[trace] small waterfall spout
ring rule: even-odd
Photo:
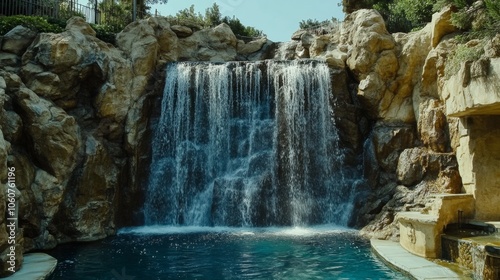
[[[172,63],[167,66],[167,76],[161,107],[161,115],[153,137],[149,183],[144,210],[146,224],[192,225],[205,226],[239,226],[304,225],[330,223],[345,225],[351,210],[350,191],[354,178],[348,178],[343,166],[344,153],[339,146],[338,132],[335,124],[330,72],[326,65],[317,61],[296,61],[290,62],[266,61],[251,63],[232,62],[223,64],[201,63]]]

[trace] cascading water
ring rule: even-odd
[[[232,62],[223,64],[201,63],[172,63],[167,66],[166,84],[161,105],[161,115],[153,137],[150,176],[144,211],[146,224],[214,226],[255,226],[288,225],[300,226],[325,223],[346,224],[352,208],[350,189],[355,178],[347,178],[343,165],[344,154],[339,147],[338,131],[335,125],[330,73],[329,68],[323,63],[316,61],[267,61],[251,63]]]

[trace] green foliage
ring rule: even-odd
[[[106,25],[115,27],[119,28],[123,28],[132,21],[132,15],[131,6],[125,2],[123,3],[116,2],[112,0],[104,0],[98,4],[99,9],[106,12],[101,14],[101,22],[106,22]]]
[[[445,77],[448,78],[457,73],[460,69],[462,63],[468,61],[474,61],[480,59],[484,52],[484,41],[481,41],[480,43],[474,46],[470,46],[470,47],[465,44],[458,45],[458,46],[448,59],[445,70]]]
[[[448,5],[451,5],[459,9],[469,6],[475,1],[473,0],[437,0],[435,4],[433,10],[434,12],[438,12],[443,8]]]
[[[452,16],[451,20],[453,25],[465,32],[463,36],[461,36],[461,41],[465,41],[473,39],[490,38],[500,32],[500,1],[496,0],[484,0],[483,3],[472,0],[439,0],[435,6],[434,11],[438,11],[446,5],[453,5],[458,10]]]
[[[58,24],[50,23],[46,17],[17,15],[18,16],[6,16],[0,17],[0,36],[5,34],[16,26],[21,25],[32,30],[39,32],[50,33],[48,32],[55,33],[60,33],[65,29]]]
[[[149,4],[167,4],[168,2],[168,0],[147,0],[146,3]]]
[[[302,20],[299,24],[299,28],[302,29],[307,29],[316,28],[322,26],[330,25],[330,24],[338,22],[339,21],[335,18],[330,19],[332,20],[326,20],[320,21],[316,19],[312,19]]]
[[[384,18],[386,22],[387,29],[391,32],[408,32],[423,27],[426,23],[431,21],[432,17],[432,13],[434,6],[434,0],[381,0],[383,1],[378,1],[373,4],[373,8],[379,11]]]
[[[120,32],[123,28],[119,25],[106,25],[90,24],[92,28],[96,31],[96,37],[103,41],[108,43],[115,44],[116,40],[116,34]]]
[[[200,13],[196,13],[194,5],[192,5],[188,8],[181,10],[174,16],[166,17],[173,24],[184,25],[196,29],[212,27],[216,26],[222,23],[227,23],[235,35],[247,37],[253,37],[264,36],[263,32],[252,27],[246,26],[241,23],[239,19],[233,16],[232,18],[226,16],[223,19],[218,5],[215,2],[212,7],[207,8],[204,15]]]
[[[396,14],[406,17],[411,23],[413,27],[424,25],[432,20],[432,12],[434,4],[434,0],[399,0],[394,3],[390,5],[390,9]]]
[[[219,7],[215,2],[212,7],[207,8],[205,12],[205,19],[207,25],[208,23],[208,26],[216,26],[222,23],[222,16]]]
[[[500,2],[497,0],[484,0],[488,19],[486,19],[485,26],[486,29],[489,30],[490,35],[497,34],[495,33],[500,33]]]
[[[384,18],[386,22],[387,29],[391,32],[408,32],[423,26],[432,19],[432,13],[439,11],[444,7],[448,5],[454,6],[458,11],[452,15],[452,23],[460,29],[468,33],[464,38],[468,39],[490,37],[500,31],[500,1],[496,0],[483,0],[483,2],[478,2],[474,0],[439,0],[435,1],[431,0],[366,0],[365,4],[379,11]]]
[[[183,25],[194,28],[201,28],[208,27],[207,23],[205,19],[201,13],[197,13],[196,14],[194,5],[189,6],[191,7],[178,11],[175,16],[168,16],[167,19],[172,23],[176,24]]]
[[[454,2],[459,0],[453,0],[453,5],[460,9],[452,15],[452,24],[466,33],[461,37],[463,41],[474,39],[491,38],[500,32],[500,3],[496,0],[484,0],[484,5],[479,2],[475,3],[464,2],[456,3]],[[459,4],[463,6],[458,6]]]
[[[231,29],[235,35],[246,37],[256,37],[263,36],[263,32],[252,27],[246,26],[241,23],[240,20],[233,16],[233,18],[225,17],[222,20],[222,22],[226,23]]]

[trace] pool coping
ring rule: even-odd
[[[464,279],[464,275],[460,275],[448,268],[426,259],[412,254],[403,248],[401,246],[398,242],[389,241],[385,240],[371,239],[370,242],[373,252],[386,264],[396,270],[413,279],[422,280],[441,279]]]
[[[53,272],[57,264],[57,259],[47,254],[43,253],[28,253],[23,256],[23,263],[20,269],[13,274],[7,277],[3,278],[9,280],[24,280],[28,279],[33,280],[43,280],[48,278]]]

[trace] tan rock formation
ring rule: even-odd
[[[174,26],[171,26],[172,31],[180,38],[184,38],[192,35],[193,34],[193,30],[190,28],[186,26],[176,25],[172,25]]]
[[[346,17],[341,29],[340,44],[349,46],[348,51],[347,66],[352,70],[359,81],[358,96],[371,118],[381,118],[387,121],[411,123],[414,119],[411,97],[412,84],[407,81],[412,72],[414,56],[409,54],[412,50],[423,47],[411,38],[421,38],[417,36],[413,36],[406,40],[405,44],[393,38],[387,31],[382,17],[375,10],[359,10]],[[396,47],[396,43],[404,45],[400,54]]]
[[[206,61],[219,62],[235,60],[237,53],[237,47],[238,41],[230,28],[227,24],[223,23],[216,27],[211,29],[204,29],[196,32],[186,38],[179,39],[178,45],[179,53],[179,60],[184,61],[184,60],[195,61]]]
[[[423,99],[420,104],[420,108],[418,124],[418,130],[420,134],[420,138],[425,146],[430,148],[432,151],[440,153],[447,152],[449,149],[450,138],[449,140],[447,125],[448,127],[447,119],[444,112],[445,108],[438,99]]]
[[[61,235],[57,239],[65,240],[90,241],[105,238],[114,232],[115,228],[113,220],[113,203],[115,199],[114,194],[118,186],[119,169],[115,164],[112,157],[105,147],[102,140],[98,140],[92,136],[88,136],[85,144],[85,148],[83,166],[80,173],[72,178],[70,185],[72,185],[71,191],[67,193],[65,201],[61,205],[61,210],[56,217],[61,224],[65,223],[71,225],[61,229]]]
[[[237,53],[240,55],[248,55],[252,53],[254,53],[262,49],[262,48],[267,41],[267,38],[264,37],[259,39],[251,41],[247,43],[243,42],[244,41],[239,41],[237,47]]]
[[[413,126],[388,125],[380,122],[379,125],[374,128],[373,133],[373,141],[375,148],[375,156],[381,168],[385,171],[393,173],[396,171],[398,158],[400,157],[400,153],[405,149],[415,146],[416,135],[415,135]]]
[[[79,128],[74,118],[70,116],[63,110],[55,106],[49,101],[42,99],[30,90],[26,88],[21,88],[18,92],[16,98],[16,102],[22,111],[22,116],[23,122],[27,130],[27,134],[30,138],[34,155],[39,164],[48,172],[61,180],[65,180],[76,164],[76,159],[80,146],[80,133]]]
[[[451,22],[451,15],[457,10],[452,6],[448,6],[443,8],[440,12],[433,14],[431,23],[432,29],[431,38],[432,36],[432,47],[436,47],[444,36],[458,30]]]
[[[451,77],[444,83],[441,94],[442,99],[446,102],[446,112],[448,116],[459,117],[470,115],[491,114],[500,114],[500,92],[496,89],[500,88],[500,58],[497,57],[468,63],[464,62],[459,72]]]

